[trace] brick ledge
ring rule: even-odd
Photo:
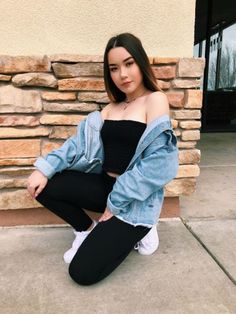
[[[32,209],[28,209],[8,210],[0,210],[0,226],[9,226],[32,225],[52,225],[65,224],[65,222],[45,208],[36,208]],[[160,218],[171,218],[180,216],[179,197],[167,197],[164,201],[163,208]],[[97,218],[96,214],[93,213],[91,216],[93,216],[93,218]],[[92,213],[89,210],[88,213]]]

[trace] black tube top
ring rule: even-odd
[[[101,130],[101,137],[103,142],[104,148],[104,159],[103,170],[106,172],[112,172],[117,174],[121,174],[125,171],[135,152],[138,142],[144,131],[147,125],[144,123],[132,120],[105,120],[103,126]]]

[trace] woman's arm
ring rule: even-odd
[[[60,172],[68,168],[69,168],[77,154],[78,148],[79,136],[80,132],[83,132],[84,128],[85,120],[82,120],[77,128],[77,134],[67,139],[61,147],[51,152],[44,157],[39,157],[34,164],[37,169],[41,171],[49,180],[56,172]]]
[[[75,135],[66,140],[64,144],[58,149],[54,150],[48,154],[44,157],[39,157],[34,164],[37,169],[30,175],[27,181],[27,189],[31,196],[35,198],[40,194],[45,187],[49,179],[57,172],[59,172],[69,167],[76,155],[77,149],[78,135]],[[83,120],[77,128],[77,134],[82,131],[82,127],[85,123]]]
[[[147,100],[147,105],[146,109],[147,117],[147,124],[149,124],[154,120],[163,115],[169,115],[169,105],[167,96],[162,92],[158,92],[160,91],[150,94]]]

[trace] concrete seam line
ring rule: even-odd
[[[187,223],[183,218],[181,218],[182,222],[186,228],[195,238],[206,251],[211,257],[215,262],[221,269],[231,281],[234,285],[236,285],[236,281],[232,276],[226,269],[224,266],[216,257],[210,250],[203,242],[198,236]]]

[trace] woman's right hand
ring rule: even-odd
[[[48,179],[43,173],[38,170],[35,170],[29,177],[27,181],[27,189],[30,194],[33,198],[36,198],[42,191],[45,187],[48,181]]]

